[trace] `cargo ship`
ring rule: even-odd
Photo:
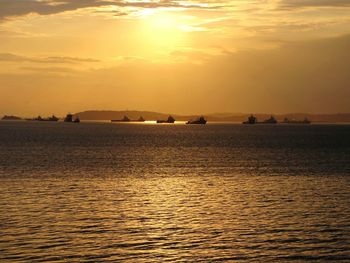
[[[189,120],[186,124],[203,124],[203,125],[207,123],[207,120],[202,116],[197,119],[193,120]]]
[[[145,122],[145,120],[141,115],[139,119],[135,120],[131,120],[126,116],[124,116],[123,119],[117,120],[119,119],[115,120],[111,120],[111,122]]]
[[[276,124],[278,123],[276,119],[272,116],[268,119],[265,120],[261,122],[258,122],[257,118],[254,116],[252,115],[248,117],[248,120],[243,122],[243,124]]]
[[[157,123],[174,123],[175,121],[175,119],[171,116],[169,116],[167,120],[157,120]]]

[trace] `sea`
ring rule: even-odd
[[[295,125],[289,124],[266,125],[216,124],[199,125],[171,124],[129,124],[86,122],[79,123],[12,121],[0,121],[0,262],[350,262],[350,125],[328,124]]]

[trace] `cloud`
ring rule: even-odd
[[[44,15],[54,14],[69,11],[73,11],[78,9],[108,6],[119,7],[128,7],[151,8],[169,7],[192,8],[209,8],[199,4],[194,3],[188,4],[172,0],[150,1],[133,1],[111,0],[107,1],[99,0],[48,0],[44,1],[32,0],[0,0],[0,20],[12,16],[21,16],[33,13]],[[125,15],[125,12],[114,12],[114,16],[119,15]]]
[[[64,67],[21,67],[20,70],[28,71],[36,73],[40,73],[49,74],[51,73],[56,74],[72,74],[77,73],[79,72],[75,70],[70,68]]]
[[[350,0],[281,0],[280,5],[280,7],[289,9],[309,7],[350,7]]]
[[[82,70],[72,73],[62,67],[41,69],[27,68],[25,73],[0,74],[1,91],[0,102],[0,109],[11,109],[18,112],[27,110],[26,101],[32,103],[34,112],[56,112],[77,111],[90,108],[103,109],[116,107],[146,109],[168,112],[212,112],[216,111],[237,112],[273,112],[278,113],[299,111],[306,112],[350,112],[350,76],[348,72],[350,67],[350,35],[343,37],[283,44],[280,48],[265,50],[248,50],[212,56],[202,64],[184,63],[150,63],[133,60],[114,67],[92,70]],[[173,54],[179,56],[188,55],[182,52]]]
[[[53,64],[62,63],[82,63],[89,62],[87,63],[94,62],[99,62],[99,60],[88,58],[67,57],[62,56],[62,57],[57,56],[55,57],[46,57],[42,58],[38,57],[30,57],[19,55],[8,53],[0,53],[0,62],[24,62],[45,63],[55,63]]]

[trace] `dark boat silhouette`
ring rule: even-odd
[[[170,115],[167,120],[157,120],[157,123],[174,123],[175,121],[175,119]]]
[[[64,120],[64,122],[73,122],[73,115],[69,113],[70,114],[67,114]]]
[[[262,123],[267,124],[277,124],[277,120],[272,116],[270,118],[263,121]]]
[[[111,120],[111,122],[130,122],[131,120],[126,116],[124,116],[123,119],[115,120]]]
[[[257,122],[257,118],[254,116],[252,115],[248,117],[248,120],[243,122],[243,124],[256,124]]]
[[[276,124],[278,123],[276,119],[272,116],[268,119],[265,120],[261,122],[258,122],[257,118],[254,116],[252,115],[248,117],[248,120],[243,122],[243,124]]]
[[[43,119],[40,115],[36,118],[31,119],[34,121],[43,121]]]
[[[67,114],[64,120],[64,122],[75,123],[80,123],[80,119],[81,118],[77,117],[73,120],[73,114],[69,114],[71,113]]]
[[[45,121],[56,122],[60,119],[54,115],[51,115],[53,116],[47,118],[43,118],[39,115],[38,117],[29,119],[25,119],[28,121]]]
[[[145,122],[145,119],[141,116],[138,118],[140,119],[134,120],[129,119],[127,116],[124,116],[123,119],[117,120],[111,120],[111,122]]]
[[[202,116],[201,116],[197,119],[193,120],[189,120],[186,124],[206,124],[207,122],[207,120]]]
[[[141,115],[140,118],[136,121],[139,122],[145,122],[145,120]]]
[[[56,122],[60,119],[54,115],[52,115],[52,116],[46,119],[43,119],[43,121],[51,121]]]
[[[308,118],[304,117],[306,118],[303,120],[293,120],[293,119],[291,120],[287,118],[286,117],[282,123],[287,124],[311,124],[311,122]]]

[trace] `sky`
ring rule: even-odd
[[[333,113],[350,112],[350,0],[195,0],[191,1],[157,0],[0,0],[0,115],[8,114],[28,116],[74,113],[86,110],[146,110],[182,114],[201,114],[218,112],[247,113]]]

